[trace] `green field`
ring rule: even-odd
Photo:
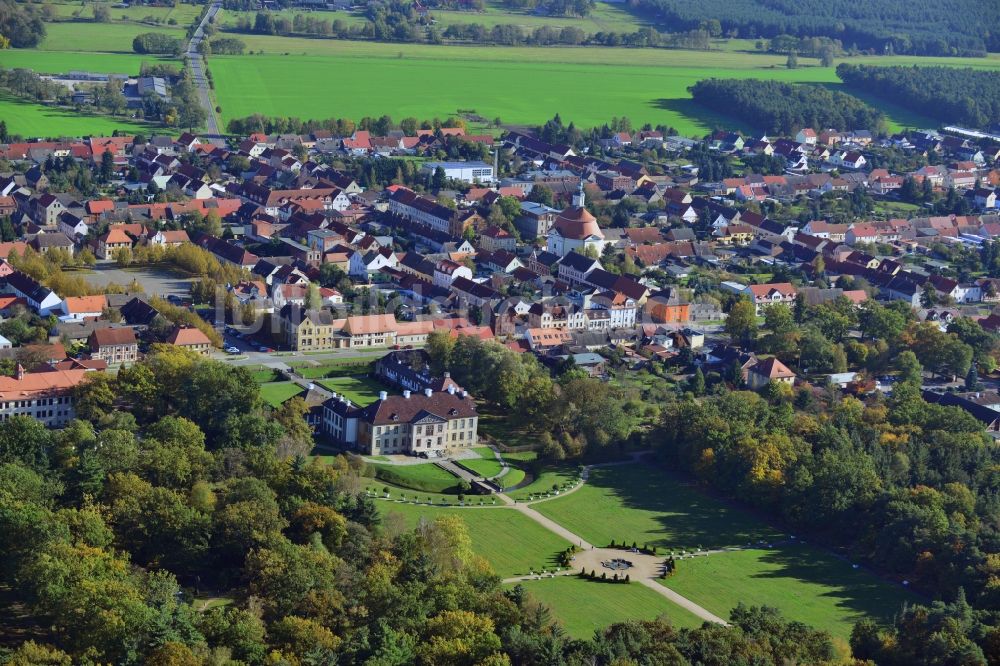
[[[138,5],[125,8],[112,6],[108,3],[110,17],[114,21],[126,21],[139,22],[160,21],[165,23],[171,19],[175,20],[180,27],[190,25],[199,16],[202,6],[195,4],[179,4],[175,7],[153,7]],[[57,17],[61,19],[77,19],[81,20],[93,18],[93,3],[77,2],[57,2],[52,4]]]
[[[126,120],[101,116],[90,116],[72,111],[25,102],[17,98],[0,93],[0,118],[6,122],[10,132],[28,137],[35,136],[65,136],[74,137],[82,134],[101,135],[110,135],[115,129],[130,132],[150,132],[150,126]]]
[[[364,407],[376,401],[380,391],[385,391],[386,387],[374,380],[365,376],[345,376],[319,380],[318,384],[345,397],[360,406]]]
[[[603,545],[612,540],[654,544],[669,550],[742,546],[750,542],[776,543],[773,549],[726,552],[680,561],[677,575],[666,583],[696,603],[724,618],[739,600],[751,605],[770,604],[782,609],[788,618],[808,623],[846,638],[854,621],[866,615],[888,622],[903,600],[917,600],[910,594],[818,549],[800,545],[745,512],[722,503],[681,482],[665,471],[645,466],[627,465],[593,470],[587,484],[567,496],[532,504],[533,508],[595,544]]]
[[[134,54],[63,51],[51,51],[16,49],[0,50],[0,66],[7,68],[27,68],[39,73],[53,74],[64,73],[74,70],[84,70],[93,72],[137,75],[143,62],[168,62],[179,66],[179,61],[169,58],[159,58],[155,56]]]
[[[584,580],[573,576],[551,578],[520,583],[530,595],[550,607],[556,617],[562,621],[568,634],[574,638],[585,639],[592,637],[595,630],[613,623],[633,619],[651,619],[665,615],[674,626],[681,628],[694,628],[702,625],[702,620],[642,585],[634,582],[628,585],[617,585]]]
[[[758,605],[764,604],[778,608],[785,616],[828,631],[836,637],[847,639],[855,622],[866,617],[872,617],[888,623],[904,603],[916,601],[915,597],[899,587],[882,582],[870,574],[815,548],[791,545],[769,550],[750,550],[729,552],[679,561],[677,574],[662,583],[721,617],[727,617],[729,610],[741,601]]]
[[[437,493],[457,493],[460,480],[448,472],[429,462],[409,465],[388,465],[372,464],[377,479],[384,480],[401,488],[407,488],[415,491]]]
[[[396,513],[403,521],[406,529],[412,529],[422,519],[431,521],[442,515],[458,515],[466,522],[474,550],[488,560],[498,575],[505,577],[524,575],[544,569],[551,570],[558,565],[556,555],[568,547],[569,543],[517,511],[503,507],[452,509],[381,501],[376,504],[388,524],[394,519],[389,517]]]
[[[567,496],[536,503],[533,507],[596,545],[607,545],[611,540],[654,544],[666,549],[712,548],[743,545],[760,540],[774,540],[782,538],[781,533],[758,521],[745,512],[712,499],[659,468],[636,465],[592,469],[587,484]]]
[[[463,459],[460,461],[461,465],[472,470],[477,474],[486,478],[490,478],[495,476],[501,472],[503,468],[500,462],[495,460],[492,456],[488,458],[472,459]]]
[[[278,407],[291,398],[299,395],[304,392],[303,388],[295,383],[294,382],[271,382],[260,385],[260,392],[263,399],[273,407]]]
[[[567,464],[565,465],[549,465],[542,468],[540,474],[531,481],[527,486],[509,493],[509,496],[517,500],[527,500],[530,496],[551,491],[554,485],[563,486],[575,480],[578,476],[578,466]],[[505,479],[505,486],[516,485],[514,478]]]
[[[155,32],[169,35],[179,39],[185,39],[185,29],[168,26],[153,26],[130,23],[95,23],[59,22],[46,24],[47,36],[39,48],[44,51],[54,51],[105,52],[133,54],[132,41],[135,36],[142,33]]]
[[[393,117],[444,117],[462,109],[475,109],[480,115],[514,124],[541,123],[557,113],[581,126],[601,125],[613,116],[627,115],[635,126],[645,122],[669,124],[685,135],[702,135],[716,125],[751,130],[733,118],[708,111],[692,102],[686,88],[700,79],[710,77],[761,78],[818,83],[842,89],[833,69],[816,66],[816,61],[803,58],[803,68],[786,70],[784,56],[732,51],[694,51],[584,47],[519,47],[441,46],[241,35],[249,49],[265,55],[219,56],[210,59],[224,120],[256,113],[317,118],[336,116],[353,118],[380,114],[391,108]],[[854,58],[852,62],[970,65],[986,68],[1000,68],[1000,59],[894,58]],[[932,120],[879,103],[889,114],[891,128],[936,125]],[[349,87],[338,84],[348,72],[353,85]]]

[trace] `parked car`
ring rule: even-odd
[[[239,348],[238,348],[234,346],[229,346],[225,348],[225,352],[229,354],[239,354],[240,352]]]

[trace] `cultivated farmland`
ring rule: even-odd
[[[792,70],[785,68],[783,56],[740,52],[572,47],[492,47],[440,46],[240,35],[254,55],[212,57],[210,63],[224,120],[257,113],[313,118],[378,116],[391,109],[393,118],[448,116],[460,109],[475,109],[480,115],[514,124],[540,124],[557,113],[581,126],[593,126],[625,114],[637,125],[646,122],[671,125],[684,135],[702,135],[716,125],[752,130],[734,119],[708,110],[692,102],[686,88],[702,78],[766,78],[792,82],[811,82],[842,89],[832,67],[806,66]],[[929,119],[879,104],[888,113],[891,127],[934,125]],[[948,64],[1000,68],[1000,59],[954,59]],[[886,58],[877,62],[920,62],[932,59]],[[804,64],[816,63],[803,57]]]

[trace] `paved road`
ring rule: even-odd
[[[204,28],[208,23],[221,9],[221,2],[213,2],[200,23],[189,42],[185,56],[188,67],[192,75],[192,80],[197,89],[200,101],[207,113],[206,122],[206,136],[213,144],[224,146],[225,142],[222,138],[222,132],[211,99],[209,82],[205,74],[205,62],[198,50],[198,48],[204,37]]]

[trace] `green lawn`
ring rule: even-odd
[[[256,382],[263,384],[280,380],[281,376],[276,370],[269,368],[262,368],[260,369],[251,371],[251,374]]]
[[[82,114],[67,110],[26,102],[0,92],[0,117],[5,121],[10,132],[27,137],[41,136],[46,137],[93,135],[110,135],[115,129],[130,132],[150,132],[150,126],[122,119]]]
[[[548,465],[542,468],[541,472],[533,481],[523,488],[508,493],[510,497],[519,500],[527,500],[530,496],[551,491],[554,485],[563,486],[575,480],[578,476],[578,467],[574,465]],[[506,486],[516,485],[513,478],[504,480]]]
[[[710,548],[742,545],[762,539],[771,540],[781,538],[781,534],[737,508],[726,505],[709,497],[659,468],[639,464],[592,469],[588,482],[580,489],[568,495],[532,505],[540,512],[556,520],[594,544],[605,545],[612,540],[653,544],[668,549]]]
[[[739,602],[756,605],[766,604],[780,609],[785,616],[828,631],[836,637],[847,639],[855,622],[869,616],[888,624],[904,602],[914,603],[917,599],[902,588],[882,582],[874,576],[813,547],[788,545],[774,549],[737,551],[680,561],[675,575],[662,583],[721,617],[727,617],[729,610]]]
[[[391,465],[371,464],[375,471],[376,479],[384,480],[400,487],[422,492],[458,494],[459,479],[431,462],[408,465]]]
[[[338,373],[346,373],[359,374],[367,372],[370,368],[372,364],[371,359],[349,359],[342,361],[324,361],[316,364],[308,363],[302,363],[292,364],[293,369],[304,377],[309,378],[323,378]]]
[[[480,458],[482,459],[464,459],[459,462],[464,466],[472,470],[483,477],[490,478],[500,473],[503,468],[500,462],[494,459]]]
[[[303,388],[295,383],[286,381],[287,382],[271,382],[260,385],[261,396],[267,403],[274,407],[278,407],[291,398],[299,395],[304,392]]]
[[[655,592],[636,582],[626,585],[618,585],[589,581],[572,576],[527,581],[520,584],[531,596],[549,606],[556,617],[562,621],[568,634],[574,638],[585,639],[592,637],[594,631],[613,623],[633,619],[651,619],[665,615],[674,626],[681,628],[694,628],[702,625],[702,621],[698,617],[684,610]]]
[[[568,547],[569,543],[517,511],[499,506],[489,508],[453,509],[380,501],[376,504],[387,523],[391,523],[393,514],[398,515],[404,522],[406,529],[412,529],[422,519],[431,521],[442,515],[459,515],[468,527],[473,549],[488,560],[498,575],[505,577],[527,574],[532,571],[550,570],[558,565],[556,555]]]
[[[540,123],[557,113],[583,127],[607,122],[612,116],[628,115],[635,126],[645,122],[671,124],[684,135],[703,134],[716,124],[750,130],[734,118],[711,112],[693,103],[686,88],[704,77],[767,78],[793,82],[813,82],[841,88],[833,68],[818,67],[816,60],[803,58],[803,68],[787,70],[784,56],[733,51],[695,51],[583,47],[497,47],[382,43],[251,35],[241,35],[250,49],[266,55],[216,56],[210,60],[225,120],[255,113],[321,118],[333,115],[355,118],[393,110],[393,117],[443,117],[462,109],[474,109],[485,117],[499,116],[506,123]],[[1000,59],[943,59],[894,57],[890,58],[853,58],[852,62],[947,64],[1000,68]],[[886,107],[890,114],[890,126],[935,124],[918,115]],[[333,84],[343,71],[352,73],[351,90]],[[332,83],[317,88],[316,82]]]
[[[498,480],[502,487],[505,488],[516,486],[524,480],[526,475],[525,471],[519,468],[511,466],[506,474]]]
[[[771,549],[728,552],[680,561],[677,575],[666,584],[723,618],[740,600],[748,604],[770,604],[782,609],[788,618],[803,621],[846,638],[854,621],[868,614],[881,621],[888,620],[904,599],[917,600],[904,591],[821,550],[788,542],[789,538],[745,512],[715,500],[658,468],[636,465],[594,469],[587,484],[567,496],[532,504],[535,509],[595,544],[605,544],[612,540],[653,544],[671,550],[745,545],[749,542],[785,542]]]
[[[377,400],[379,392],[388,390],[385,386],[374,380],[365,376],[347,376],[319,380],[318,384],[347,398],[356,404],[362,406],[366,406]]]

